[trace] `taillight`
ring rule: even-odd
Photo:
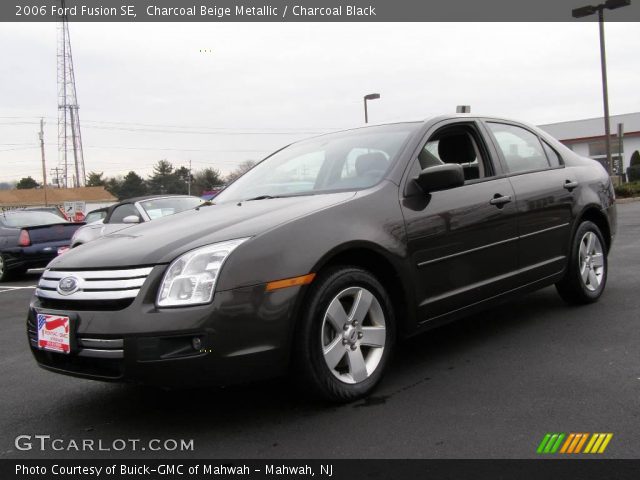
[[[29,234],[27,230],[21,230],[18,241],[18,245],[21,246],[30,246],[31,242]]]

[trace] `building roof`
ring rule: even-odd
[[[541,125],[539,127],[557,139],[563,141],[604,137],[604,122],[603,117],[594,118]],[[618,123],[624,123],[624,134],[640,133],[640,112],[619,115],[611,115],[610,119],[611,135],[616,135]]]
[[[66,201],[84,201],[88,203],[96,203],[117,202],[116,198],[101,186],[96,187],[65,188],[47,188],[47,203],[51,205],[57,205],[62,204]],[[0,206],[5,207],[40,206],[45,204],[44,191],[41,187],[37,189],[17,189],[0,191]]]

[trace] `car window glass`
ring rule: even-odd
[[[488,126],[492,132],[505,159],[507,170],[511,173],[544,169],[549,168],[550,164],[539,140],[537,136],[523,128],[511,125],[489,122]]]
[[[269,157],[230,185],[216,197],[216,203],[244,200],[266,196],[282,196],[323,193],[344,190],[352,190],[370,187],[380,182],[397,157],[413,130],[418,128],[419,124],[395,124],[370,127],[324,135],[291,145]]]
[[[22,211],[24,212],[6,213],[1,214],[3,218],[3,224],[9,227],[24,227],[55,224],[60,223],[64,223],[67,221],[52,213],[36,211]]]
[[[550,163],[554,167],[561,166],[563,163],[559,155],[553,148],[543,141],[542,144],[545,152]]]
[[[115,208],[109,220],[109,223],[123,223],[124,218],[131,215],[140,216],[137,210],[133,204],[124,204]]]
[[[460,164],[463,168],[465,180],[468,181],[486,177],[485,163],[482,158],[477,143],[467,127],[463,128],[457,125],[456,126],[442,129],[431,136],[419,154],[418,159],[421,169],[427,168],[439,165],[455,163]]]
[[[164,198],[153,199],[140,202],[140,204],[151,220],[176,213],[197,207],[203,203],[202,199],[195,197],[168,197]]]

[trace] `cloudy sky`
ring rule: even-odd
[[[331,130],[363,124],[362,95],[378,91],[382,98],[369,104],[372,123],[419,118],[455,111],[455,105],[470,104],[474,113],[513,117],[537,124],[601,116],[602,108],[597,23],[575,23],[353,24],[125,23],[94,24],[73,22],[70,27],[87,171],[101,171],[110,176],[133,170],[147,176],[158,159],[167,159],[178,167],[192,161],[194,170],[211,166],[226,172],[244,160],[258,159],[288,142]],[[41,181],[40,153],[37,142],[38,120],[44,116],[47,166],[53,169],[58,163],[57,141],[56,24],[4,24],[0,25],[0,46],[3,62],[0,74],[0,182],[16,180],[28,174]],[[640,30],[635,23],[606,24],[611,114],[640,111]]]

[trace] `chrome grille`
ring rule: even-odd
[[[77,301],[132,299],[136,297],[153,267],[144,267],[142,268],[115,270],[96,270],[72,271],[46,270],[42,275],[35,292],[38,297],[45,299],[65,300],[70,302]],[[77,287],[72,293],[60,293],[58,287],[61,280],[69,277],[74,277]]]

